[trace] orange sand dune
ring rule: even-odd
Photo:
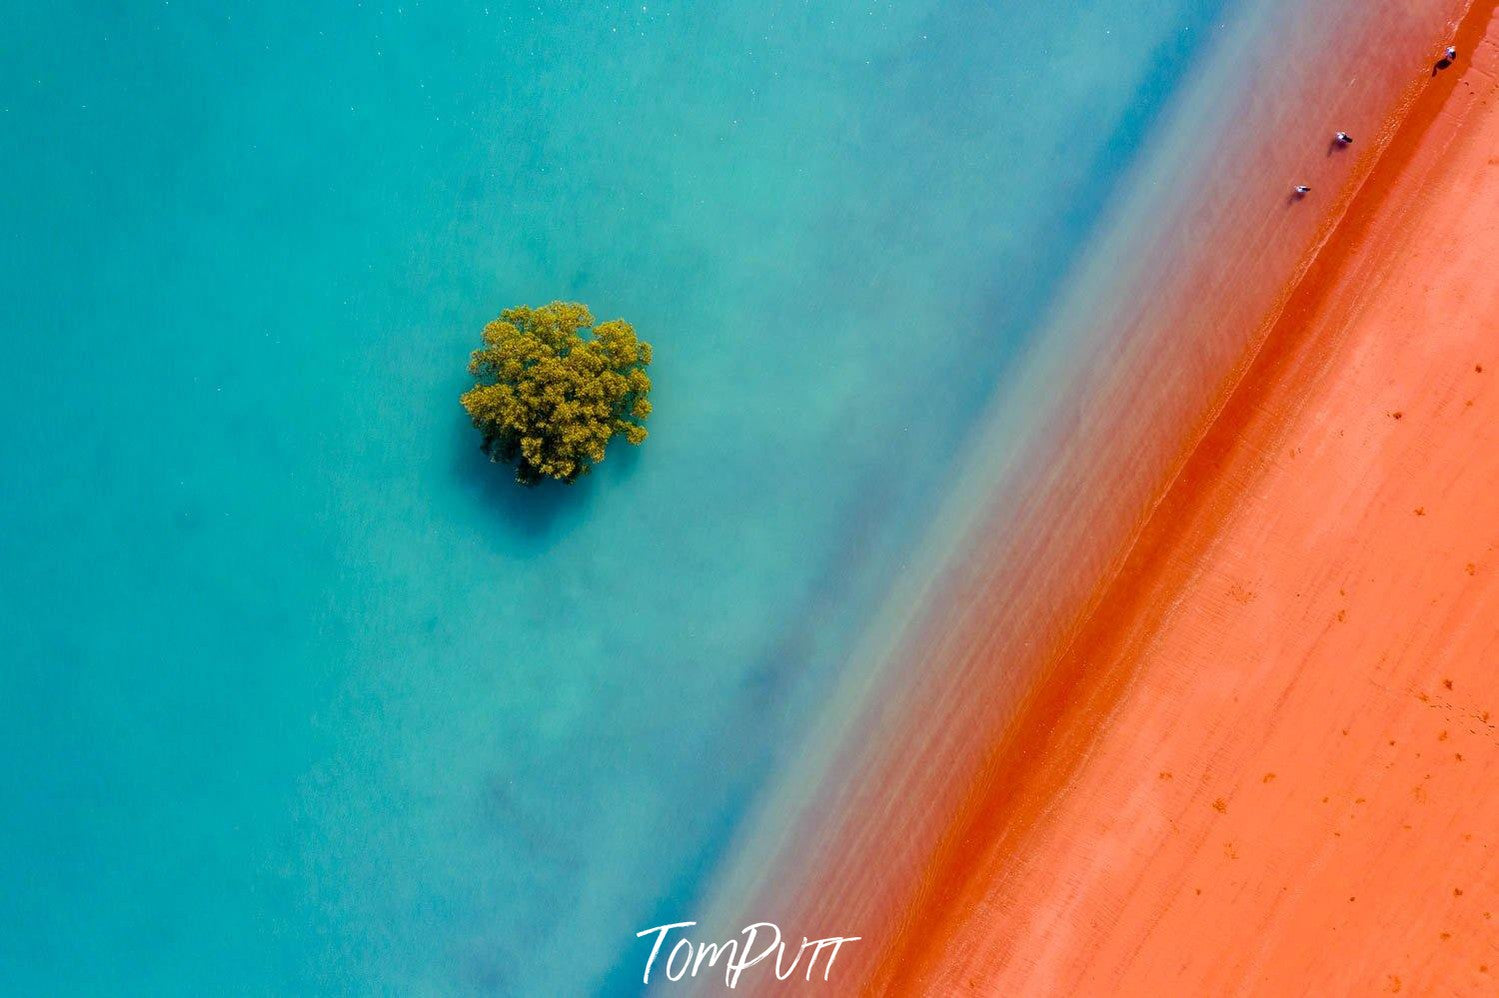
[[[892,993],[1187,994],[1499,993],[1499,82],[1499,22],[1486,14],[1466,23],[1462,60],[1425,92],[1220,417],[1156,512],[1097,616],[1078,638],[1048,689],[1049,720],[993,764],[1009,767],[964,813],[908,922],[910,942],[887,953],[871,987]]]

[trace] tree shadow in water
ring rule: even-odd
[[[593,498],[591,474],[571,486],[547,480],[534,486],[524,486],[514,481],[514,466],[490,461],[479,445],[479,435],[464,415],[454,419],[452,439],[452,468],[455,479],[498,531],[495,539],[505,555],[528,556],[543,552],[580,522]]]

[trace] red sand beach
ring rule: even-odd
[[[1428,84],[1267,338],[1265,347],[1159,507],[1097,613],[995,751],[924,882],[899,944],[885,951],[868,987],[897,993],[1092,994],[1499,992],[1499,721],[1499,279],[1499,26],[1492,2],[1475,6],[1456,39],[1463,58]]]
[[[1494,4],[1435,0],[1313,12],[1294,36],[1246,29],[1206,78],[1099,250],[1049,339],[1061,349],[1007,389],[986,446],[1000,449],[1023,417],[1047,427],[1034,449],[1007,457],[972,524],[953,539],[935,579],[893,601],[890,649],[839,698],[850,705],[802,755],[809,763],[768,800],[712,901],[707,922],[730,928],[771,919],[790,931],[864,936],[839,962],[840,992],[1092,993],[1371,985],[1484,967],[1478,921],[1456,922],[1483,892],[1486,733],[1482,656],[1499,654],[1494,556],[1499,469],[1485,361],[1495,334],[1493,203],[1493,44],[1483,40]],[[1454,32],[1464,58],[1434,78],[1428,69]],[[1339,126],[1360,137],[1350,151],[1320,150]],[[1311,182],[1313,199],[1287,203],[1291,182]]]

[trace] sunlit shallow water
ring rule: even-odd
[[[0,976],[24,989],[164,992],[407,989],[552,994],[636,989],[643,927],[692,915],[695,898],[765,776],[796,753],[829,683],[936,508],[966,433],[1052,304],[1053,293],[1211,31],[1219,3],[1110,1],[1053,5],[692,5],[240,7],[36,8],[7,14],[3,104],[8,340],[0,513],[4,816],[0,818]],[[484,460],[455,400],[480,326],[503,306],[561,297],[631,320],[656,349],[653,436],[573,489],[519,490]]]

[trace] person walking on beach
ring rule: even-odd
[[[1449,46],[1445,51],[1445,58],[1449,63],[1454,61],[1457,57],[1458,51],[1455,46]]]
[[[1432,76],[1436,75],[1438,71],[1443,70],[1451,66],[1457,57],[1458,51],[1455,46],[1448,46],[1444,52],[1444,56],[1435,63],[1432,70]]]
[[[1294,189],[1294,196],[1299,199],[1312,191],[1309,185],[1297,185]]]
[[[1335,142],[1340,145],[1344,146],[1352,144],[1353,139],[1347,132],[1340,131],[1335,134]]]

